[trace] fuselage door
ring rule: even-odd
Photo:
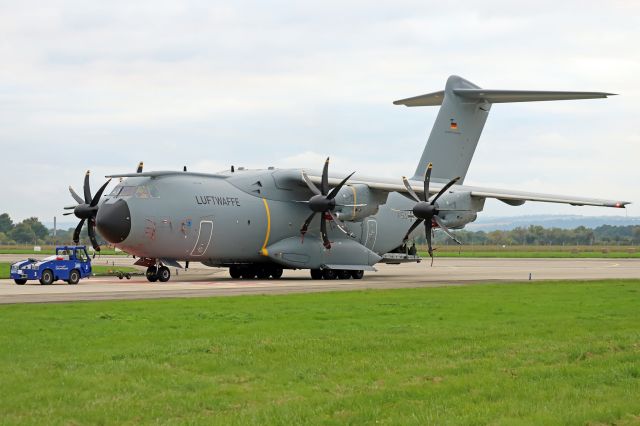
[[[366,236],[364,244],[367,248],[373,251],[375,244],[377,236],[377,221],[374,219],[367,219],[366,224]]]
[[[201,256],[205,254],[208,248],[211,241],[213,228],[213,220],[202,220],[199,225],[198,238],[194,247],[191,253],[192,256]]]

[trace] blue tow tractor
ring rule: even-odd
[[[56,249],[56,254],[41,260],[33,259],[29,259],[17,262],[11,265],[10,276],[18,285],[23,285],[29,280],[39,280],[42,285],[49,285],[58,280],[63,280],[70,284],[77,284],[81,278],[89,277],[92,272],[91,261],[85,246],[58,246]]]

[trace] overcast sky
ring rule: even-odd
[[[640,1],[538,1],[534,2],[350,1],[297,2],[277,1],[111,1],[107,2],[0,0],[0,145],[3,151],[0,173],[0,209],[19,219],[34,215],[48,221],[73,202],[66,189],[70,183],[80,192],[85,169],[92,169],[94,191],[107,173],[134,171],[138,161],[145,160],[145,169],[178,169],[187,164],[192,171],[214,172],[231,166],[321,167],[324,157],[331,155],[333,169],[390,177],[413,174],[438,107],[408,108],[392,105],[393,100],[442,89],[449,74],[458,74],[485,88],[502,89],[607,91],[621,94],[610,99],[494,105],[467,177],[468,184],[633,201],[627,214],[640,216],[640,113]],[[485,205],[485,215],[568,213],[592,215],[626,214],[620,210],[530,203],[514,208],[495,201]]]

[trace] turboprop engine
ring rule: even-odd
[[[472,197],[470,192],[454,192],[445,194],[438,200],[438,204],[443,210],[440,214],[440,218],[448,228],[459,229],[463,227],[468,223],[475,221],[478,212],[483,210],[485,198]]]
[[[339,206],[336,207],[335,212],[338,218],[343,221],[358,222],[363,220],[369,216],[375,215],[378,211],[380,205],[385,203],[388,193],[380,191],[372,191],[366,184],[351,184],[342,188],[336,197],[338,201]]]

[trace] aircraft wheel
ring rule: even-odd
[[[155,282],[158,280],[157,269],[155,266],[149,266],[146,272],[146,277],[149,282]]]
[[[75,269],[71,271],[69,275],[68,284],[73,285],[77,284],[78,283],[80,279],[80,275],[78,271],[78,270]]]
[[[268,268],[264,267],[259,267],[256,272],[257,278],[262,279],[268,279],[270,275],[270,271]]]
[[[326,280],[333,280],[337,278],[337,274],[335,270],[329,269],[324,269],[323,271],[322,269],[323,278]]]
[[[337,272],[337,277],[342,280],[349,279],[351,278],[351,274],[350,271],[344,270],[340,270],[338,271]]]
[[[272,269],[271,272],[270,276],[274,279],[279,279],[282,277],[283,273],[283,268],[277,267],[276,267]]]
[[[255,279],[256,277],[256,271],[253,267],[249,266],[242,268],[241,275],[242,279]]]
[[[241,278],[241,271],[239,267],[237,266],[232,266],[230,267],[229,268],[229,273],[232,279],[237,279]]]
[[[356,271],[350,271],[352,279],[362,279],[364,275],[364,271],[362,270],[358,270]]]
[[[25,279],[14,279],[15,283],[18,285],[23,285],[28,281]]]
[[[53,272],[49,269],[45,269],[42,273],[40,280],[41,285],[49,285],[53,283],[54,279]]]
[[[314,280],[320,280],[323,278],[323,274],[322,270],[316,269],[312,269],[310,270],[311,278]]]
[[[131,274],[129,273],[128,272],[125,276],[127,280],[130,280],[131,278]]]
[[[163,266],[158,269],[157,276],[159,281],[162,282],[168,282],[171,276],[171,273],[168,267],[164,266]]]

